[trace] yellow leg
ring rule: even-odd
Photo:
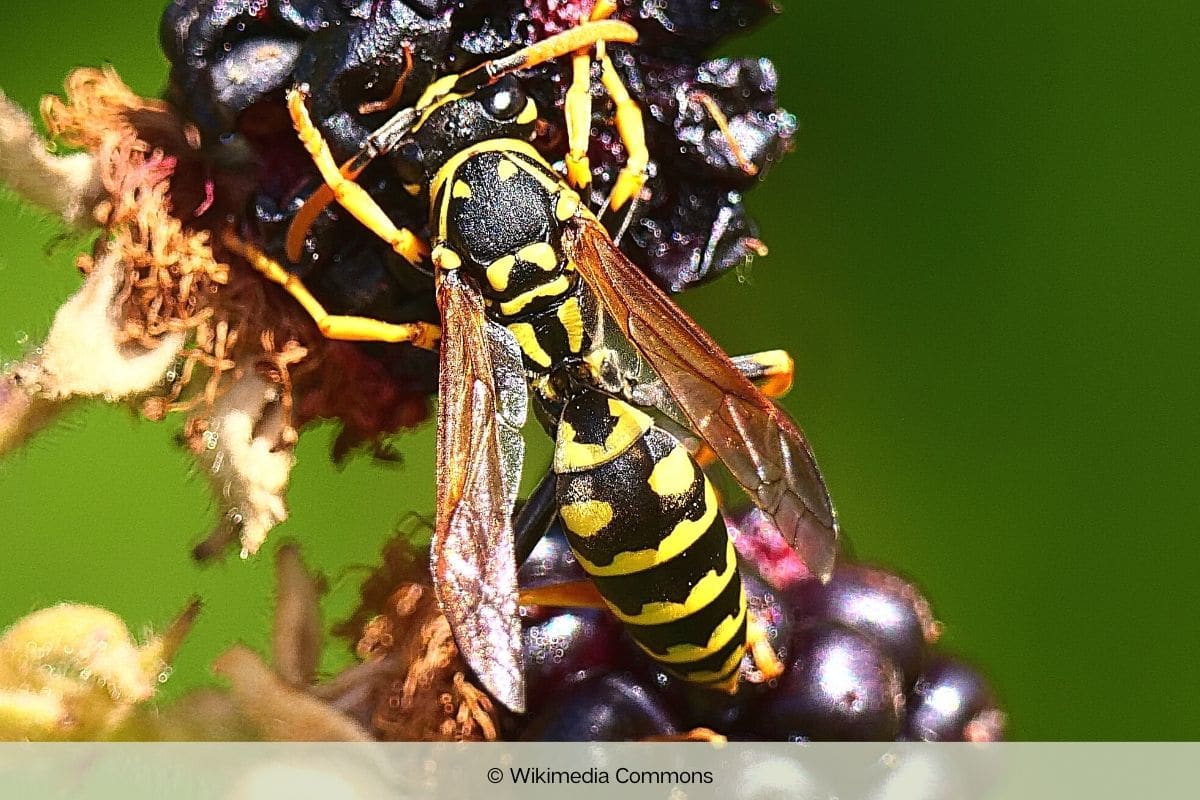
[[[428,350],[436,349],[440,334],[439,326],[425,322],[391,323],[364,317],[329,314],[301,281],[256,247],[227,231],[222,237],[222,242],[268,279],[284,288],[311,316],[324,336],[335,340],[405,343]]]
[[[639,194],[646,181],[649,161],[649,153],[645,140],[644,123],[641,109],[630,95],[608,55],[603,53],[600,58],[602,83],[615,105],[616,126],[627,153],[626,163],[620,172],[609,198],[608,208],[613,211],[620,209]]]
[[[699,727],[687,731],[674,734],[665,734],[646,737],[641,741],[652,742],[707,742],[716,745],[722,744],[728,741],[726,736],[718,733],[708,728]]]
[[[406,228],[397,228],[369,194],[343,172],[333,158],[327,144],[310,119],[302,90],[293,89],[288,92],[288,108],[300,140],[312,158],[322,177],[338,202],[366,227],[386,242],[398,253],[411,263],[416,264],[425,261],[429,252],[428,245]]]
[[[591,181],[590,161],[587,154],[591,130],[592,102],[590,90],[590,73],[591,59],[587,53],[578,53],[573,56],[573,80],[566,94],[564,105],[569,149],[565,159],[568,180],[574,188],[581,189],[589,185]]]
[[[606,604],[593,583],[589,580],[585,579],[533,588],[529,587],[520,589],[519,598],[521,605],[538,605],[567,608],[607,608]]]
[[[742,374],[757,385],[764,394],[774,400],[786,395],[793,385],[795,367],[793,359],[787,351],[778,349],[733,357],[732,361]]]
[[[779,659],[769,641],[765,627],[761,621],[751,611],[747,628],[747,647],[758,670],[762,674],[764,682],[777,678],[785,672],[785,666]]]
[[[645,142],[644,123],[640,107],[633,100],[606,52],[604,39],[595,42],[595,55],[601,66],[601,82],[616,106],[616,126],[627,153],[627,162],[620,172],[609,198],[608,209],[617,211],[637,195],[646,181],[649,153]],[[568,89],[565,105],[569,150],[566,159],[568,179],[575,188],[582,188],[590,183],[591,176],[587,153],[591,124],[590,59],[583,51],[573,56],[573,85]],[[618,7],[616,0],[597,0],[587,22],[604,20],[613,15]]]

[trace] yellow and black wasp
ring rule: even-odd
[[[750,381],[770,374],[789,382],[791,365],[762,357],[733,361],[628,259],[575,191],[588,177],[579,164],[591,117],[588,86],[593,47],[605,87],[616,102],[618,129],[632,157],[610,206],[631,202],[645,177],[640,115],[603,51],[605,41],[634,42],[637,31],[600,13],[590,20],[511,55],[433,82],[414,106],[399,111],[369,137],[359,154],[339,167],[307,114],[304,86],[292,90],[288,103],[298,132],[327,185],[315,203],[336,201],[413,263],[427,259],[434,264],[441,326],[328,315],[296,277],[231,235],[227,242],[304,304],[328,337],[405,343],[440,350],[437,499],[432,566],[437,595],[467,661],[490,692],[515,711],[524,707],[513,513],[525,448],[521,433],[530,405],[556,441],[552,472],[529,507],[557,510],[577,557],[607,605],[650,656],[684,680],[726,689],[735,687],[748,638],[747,604],[714,488],[690,451],[647,411],[655,409],[701,438],[819,576],[829,574],[839,528],[821,475],[800,429]],[[577,82],[567,96],[568,184],[530,144],[540,112],[511,73],[571,54]],[[394,225],[353,178],[384,155],[413,194],[428,196],[433,236],[429,243]],[[538,530],[537,522],[517,522],[519,530]]]

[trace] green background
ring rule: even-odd
[[[986,671],[1011,715],[1010,736],[1022,739],[1195,739],[1200,733],[1197,548],[1197,262],[1197,15],[1194,4],[1017,3],[1013,4],[796,2],[779,18],[723,52],[770,55],[780,68],[782,101],[802,122],[796,150],[750,198],[772,252],[746,275],[727,277],[683,302],[731,353],[786,346],[797,359],[798,387],[785,403],[809,433],[858,556],[899,569],[923,586],[945,626],[944,644]],[[207,663],[235,638],[263,647],[269,626],[273,546],[291,536],[333,583],[327,607],[335,617],[349,607],[361,571],[405,512],[432,510],[432,431],[400,437],[406,463],[388,469],[361,457],[339,472],[328,463],[329,429],[310,431],[302,439],[290,497],[292,515],[259,558],[197,569],[187,552],[213,520],[206,487],[171,441],[180,421],[151,425],[120,409],[92,406],[79,411],[0,464],[0,623],[64,599],[107,605],[137,628],[164,623],[197,591],[208,606],[180,658],[170,693],[207,679]],[[136,90],[155,94],[166,76],[155,33],[162,0],[60,3],[5,3],[0,15],[0,87],[29,109],[76,65],[111,62]],[[82,240],[55,241],[60,227],[8,198],[0,200],[0,358],[14,358],[46,331],[54,309],[79,283],[71,261]],[[546,448],[539,443],[530,463],[545,464]],[[345,656],[331,649],[330,670]]]

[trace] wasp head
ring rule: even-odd
[[[471,73],[444,77],[431,84],[423,96],[408,114],[412,125],[388,148],[394,167],[408,184],[426,186],[437,170],[456,154],[480,142],[503,138],[527,140],[532,139],[539,112],[534,100],[528,96],[514,76],[506,75],[493,82],[474,87]]]
[[[632,43],[637,40],[637,31],[627,23],[613,20],[600,20],[585,23],[526,47],[512,54],[483,63],[463,73],[444,76],[430,85],[414,107],[402,110],[371,136],[369,150],[374,154],[389,153],[396,169],[414,193],[418,193],[450,158],[476,143],[503,138],[530,140],[540,111],[513,74],[605,41]]]

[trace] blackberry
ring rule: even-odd
[[[766,694],[747,711],[746,722],[754,727],[741,730],[744,735],[756,734],[770,739],[807,740],[892,740],[900,732],[904,709],[904,698],[899,669],[870,637],[836,622],[821,620],[811,620],[800,627],[794,642],[795,653],[792,663],[774,691]]]
[[[529,712],[536,713],[544,706],[548,698],[571,682],[595,673],[620,668],[618,659],[620,628],[612,616],[601,609],[572,609],[550,614],[540,621],[527,624],[523,631],[523,650]]]
[[[680,729],[653,685],[627,672],[589,677],[569,684],[553,696],[546,705],[546,710],[534,718],[525,729],[521,738],[530,741],[611,741],[634,740],[675,734]]]
[[[905,727],[905,735],[911,739],[929,741],[996,741],[1004,738],[1005,716],[999,709],[990,687],[975,670],[955,659],[943,656],[936,660],[917,681],[910,695],[908,717]]]
[[[800,614],[806,618],[823,619],[841,623],[873,638],[902,671],[905,687],[911,686],[921,672],[926,659],[928,645],[935,641],[939,632],[929,604],[910,583],[885,570],[865,565],[841,563],[835,570],[829,582],[823,585],[814,580],[806,582],[800,591]]]

